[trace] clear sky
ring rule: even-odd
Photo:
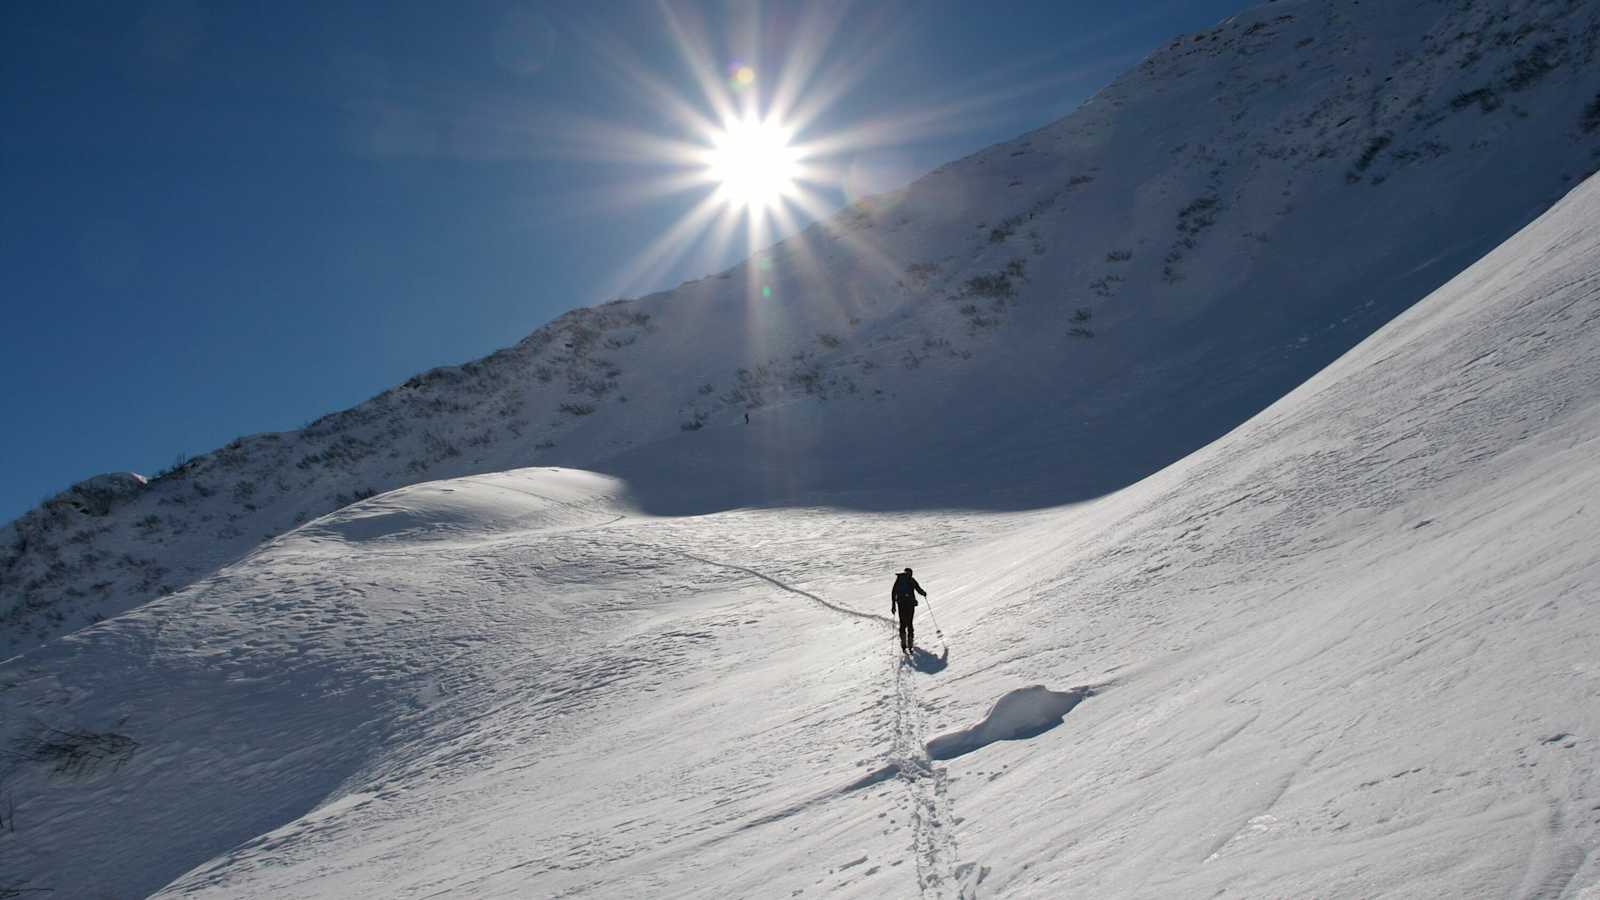
[[[484,356],[572,308],[650,292],[717,270],[860,195],[898,187],[936,166],[1057,119],[1169,37],[1215,24],[1250,0],[1182,0],[856,3],[644,2],[267,3],[116,0],[5,5],[0,11],[0,407],[0,522],[99,471],[153,471],[246,433],[290,429],[363,400],[425,369]],[[712,202],[717,190],[693,152],[727,113],[778,117],[804,149],[802,195],[781,220]],[[746,226],[752,214],[770,226],[753,237]]]

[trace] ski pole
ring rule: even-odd
[[[931,601],[925,593],[923,599],[927,606],[928,616],[930,621],[933,625],[936,634],[942,642],[947,642],[938,624],[931,607]]]

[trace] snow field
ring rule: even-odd
[[[1594,166],[1595,9],[1573,3],[1365,4],[1272,3],[1157,53],[1066,120],[946,167],[902,192],[851,209],[746,267],[656,296],[576,312],[487,361],[433,372],[295,434],[243,438],[93,515],[62,501],[14,528],[0,564],[9,577],[0,668],[0,891],[47,888],[59,896],[343,897],[1592,896],[1600,892],[1600,686],[1595,455],[1600,419],[1600,185],[1591,178],[1532,225],[1413,307],[1412,302],[1541,210],[1555,188]],[[892,573],[908,564],[931,593],[910,664],[896,653],[886,597]],[[781,302],[747,303],[760,270]]]
[[[1310,382],[1222,440],[1135,486],[1089,504],[1018,513],[750,509],[679,518],[641,515],[621,482],[567,470],[524,470],[402,489],[313,522],[196,586],[6,664],[1,683],[10,710],[133,737],[127,758],[74,778],[27,766],[8,777],[20,826],[5,846],[10,877],[73,894],[257,897],[788,896],[1581,896],[1599,884],[1600,778],[1600,614],[1595,611],[1600,394],[1600,182],[1590,181],[1528,229]],[[887,614],[891,572],[915,565],[948,645],[921,620],[918,658],[902,663]]]

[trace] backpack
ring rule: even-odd
[[[908,603],[912,606],[918,605],[912,585],[914,582],[902,573],[897,576],[891,595],[892,600]]]

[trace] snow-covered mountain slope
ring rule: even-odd
[[[1035,508],[1102,495],[1135,482],[1244,421],[1506,237],[1600,164],[1600,7],[1565,0],[1393,3],[1287,0],[1267,4],[1160,50],[1063,121],[945,167],[897,193],[865,202],[725,273],[657,295],[577,310],[485,360],[431,372],[296,432],[245,437],[166,472],[140,491],[100,481],[64,492],[0,533],[0,659],[189,584],[299,524],[366,496],[412,483],[538,464],[582,467],[624,478],[636,506],[669,514],[778,503],[909,510],[936,501],[989,510]]]
[[[1530,226],[1293,392],[1215,443],[1131,487],[1090,502],[1032,512],[749,509],[682,517],[650,516],[609,476],[532,468],[407,487],[316,520],[188,588],[0,665],[6,744],[17,758],[5,781],[4,884],[80,896],[262,897],[795,896],[889,897],[1450,896],[1593,897],[1600,889],[1600,566],[1600,468],[1600,178],[1592,178]],[[885,613],[890,571],[910,563],[930,593],[914,660],[900,660]]]

